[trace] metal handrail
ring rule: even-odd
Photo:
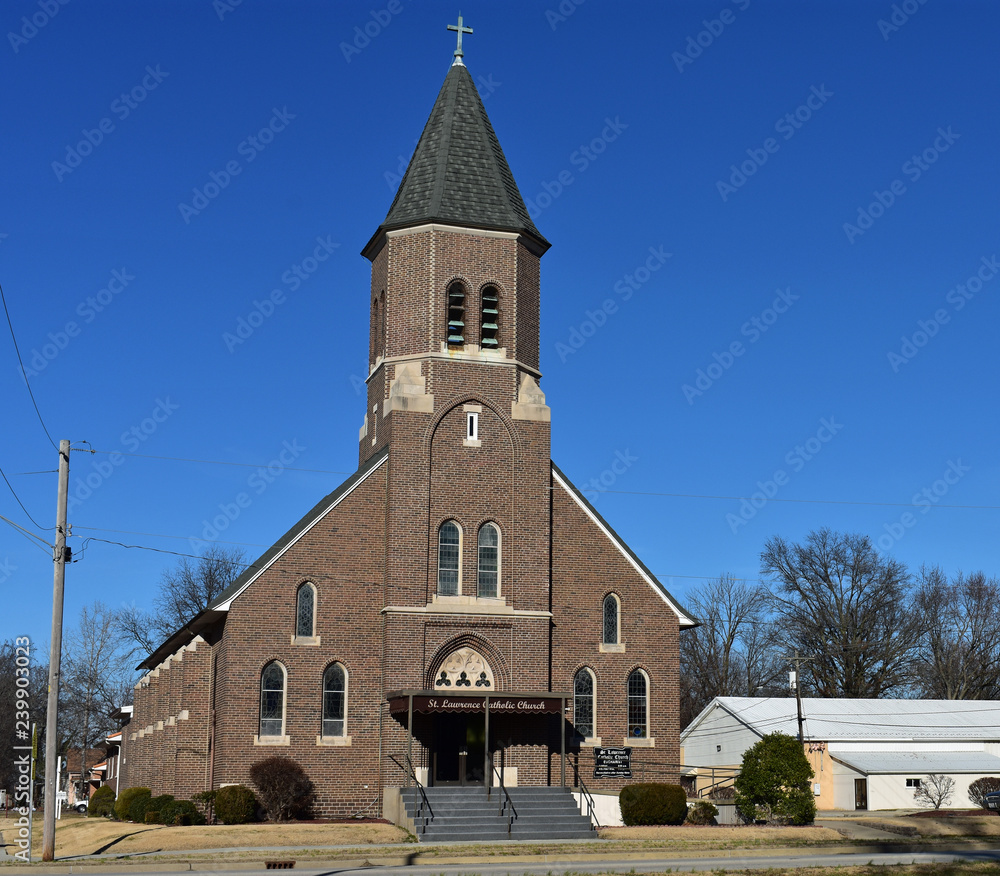
[[[582,799],[587,803],[587,813],[592,825],[592,829],[600,829],[601,826],[596,815],[596,806],[593,798],[582,779],[578,779],[578,783],[581,791]]]
[[[503,777],[500,771],[495,765],[492,752],[489,752],[488,757],[491,770],[490,773],[490,779],[487,785],[487,798],[491,796],[492,777],[495,773],[498,779],[498,787],[502,793],[500,806],[498,812],[501,817],[508,808],[508,806],[510,811],[507,816],[508,822],[508,838],[511,835],[513,822],[518,816],[517,812],[512,799],[503,781]]]
[[[405,754],[401,756],[405,758],[406,766],[397,759],[395,755],[390,753],[386,756],[393,761],[413,782],[420,795],[420,803],[414,816],[414,826],[416,827],[418,819],[422,821],[420,833],[426,833],[428,822],[434,820],[434,813],[422,784],[417,777],[410,756]],[[424,814],[425,806],[429,816]]]

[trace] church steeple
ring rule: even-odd
[[[374,257],[386,232],[405,227],[430,223],[519,233],[530,239],[539,256],[550,246],[533,223],[468,69],[457,62],[450,68],[387,216],[361,253],[370,259]]]

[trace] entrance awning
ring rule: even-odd
[[[567,700],[571,699],[572,694],[545,692],[523,693],[456,693],[433,690],[415,691],[392,691],[387,696],[390,713],[394,714],[407,713],[411,707],[414,713],[426,714],[447,712],[505,714],[561,714]]]

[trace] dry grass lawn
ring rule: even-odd
[[[112,854],[135,854],[162,851],[231,848],[246,846],[293,846],[299,848],[334,845],[362,846],[377,843],[400,843],[409,840],[406,831],[389,824],[263,824],[168,827],[114,822],[101,818],[65,817],[56,824],[56,858],[107,853]],[[36,817],[33,832],[35,853],[40,853],[42,836],[42,817]],[[0,828],[10,853],[18,850],[10,845],[16,833],[0,818]]]
[[[1000,818],[995,815],[974,816],[932,816],[888,818],[868,818],[858,821],[862,823],[888,830],[895,828],[909,832],[915,829],[920,837],[976,837],[991,838],[1000,837]]]
[[[837,842],[843,842],[843,837],[834,830],[820,827],[713,826],[637,826],[604,828],[598,832],[602,838],[612,840],[637,841],[651,845],[669,845],[678,844],[688,848],[700,846],[711,847],[741,847],[750,848],[766,845],[790,845]]]

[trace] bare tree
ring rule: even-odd
[[[913,679],[913,669],[921,632],[919,618],[910,605],[911,581],[904,564],[879,555],[866,535],[836,533],[825,528],[810,534],[804,544],[790,544],[779,537],[768,540],[761,555],[762,573],[771,577],[775,587],[775,605],[786,644],[811,659],[805,664],[804,681],[818,696],[874,698],[905,692]]]
[[[932,806],[935,810],[939,809],[949,801],[954,789],[955,784],[954,780],[947,776],[939,774],[931,774],[924,777],[914,792],[914,799],[918,804]]]
[[[687,725],[714,696],[755,696],[776,689],[782,670],[770,608],[770,592],[761,585],[751,585],[726,573],[689,594],[687,602],[702,625],[684,633],[681,640],[681,672],[682,726]]]
[[[938,567],[921,569],[915,601],[924,629],[918,666],[920,695],[927,698],[950,699],[1000,699],[1000,581],[979,571],[967,576],[960,573],[950,581]]]
[[[144,656],[153,652],[167,638],[208,607],[245,569],[244,553],[237,549],[228,549],[212,544],[203,556],[193,561],[185,556],[176,567],[163,571],[152,613],[132,605],[123,607],[118,613],[119,629],[132,646],[131,654]]]
[[[96,746],[114,726],[110,714],[123,704],[122,698],[129,695],[134,679],[128,652],[123,649],[116,612],[96,600],[92,605],[82,607],[77,626],[68,632],[64,640],[63,671],[60,689],[60,725],[65,729],[67,745],[81,750],[81,782],[86,781],[88,752]]]

